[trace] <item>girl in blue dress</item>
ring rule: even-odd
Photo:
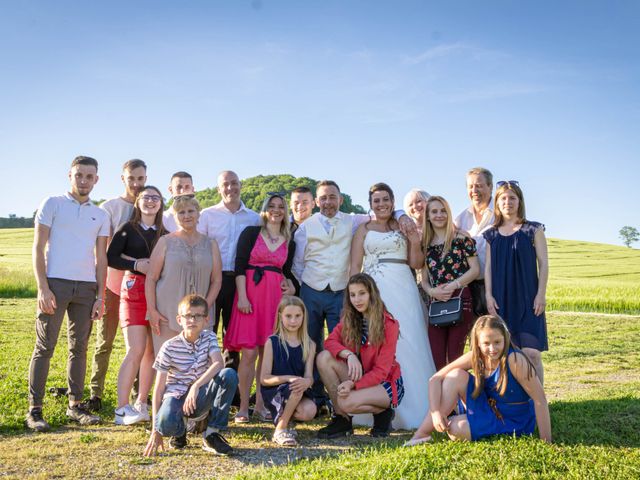
[[[411,446],[430,441],[432,431],[446,432],[452,440],[476,440],[496,434],[523,435],[533,435],[536,424],[541,439],[547,442],[552,441],[549,411],[543,388],[528,357],[513,346],[506,324],[500,317],[493,315],[484,315],[477,320],[471,332],[471,350],[439,371],[430,379],[429,386],[430,411],[412,438],[404,446]],[[446,418],[459,403],[462,414]],[[473,369],[473,375],[467,371]]]
[[[310,389],[313,383],[313,369],[315,354],[315,345],[308,334],[306,309],[301,299],[294,296],[283,296],[277,308],[277,322],[274,335],[270,336],[264,347],[264,356],[261,369],[261,393],[265,405],[271,413],[275,426],[273,441],[282,446],[297,446],[295,430],[289,428],[289,420],[305,421],[312,420],[315,416],[317,409],[312,397]]]
[[[486,299],[488,312],[493,315],[499,315],[505,319],[515,345],[523,350],[532,362],[539,378],[543,383],[543,369],[541,352],[548,350],[548,345],[545,314],[547,279],[549,274],[547,247],[543,224],[526,220],[523,194],[517,181],[504,181],[496,183],[497,187],[495,198],[495,225],[483,234],[487,242],[485,276]]]

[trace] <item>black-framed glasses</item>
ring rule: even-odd
[[[144,201],[159,202],[162,198],[161,196],[152,194],[153,195],[142,195],[141,198]]]
[[[504,180],[496,182],[496,188],[499,188],[503,186],[504,185],[512,185],[520,187],[519,186],[519,182],[516,180]]]

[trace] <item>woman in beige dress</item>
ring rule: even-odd
[[[176,232],[163,236],[158,242],[152,253],[145,286],[148,315],[153,337],[154,350],[156,355],[164,342],[182,331],[176,320],[180,300],[187,294],[198,294],[206,297],[210,313],[214,311],[213,305],[220,289],[222,280],[221,259],[217,242],[196,231],[200,209],[197,199],[192,195],[183,195],[175,198],[173,205],[174,214],[178,228]],[[210,318],[208,329],[213,323]]]

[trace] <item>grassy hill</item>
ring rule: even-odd
[[[550,273],[547,302],[549,310],[614,313],[640,314],[640,250],[611,245],[569,240],[549,239]],[[33,236],[33,229],[0,229],[0,298],[24,297],[35,297],[36,290],[31,268],[31,248]]]

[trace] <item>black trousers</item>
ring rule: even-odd
[[[229,326],[236,290],[235,276],[234,272],[223,271],[222,285],[220,291],[215,301],[214,332],[218,333],[218,327],[222,318],[222,336],[223,340]],[[222,351],[225,367],[231,368],[237,371],[239,363],[240,353],[228,351],[224,348]]]

